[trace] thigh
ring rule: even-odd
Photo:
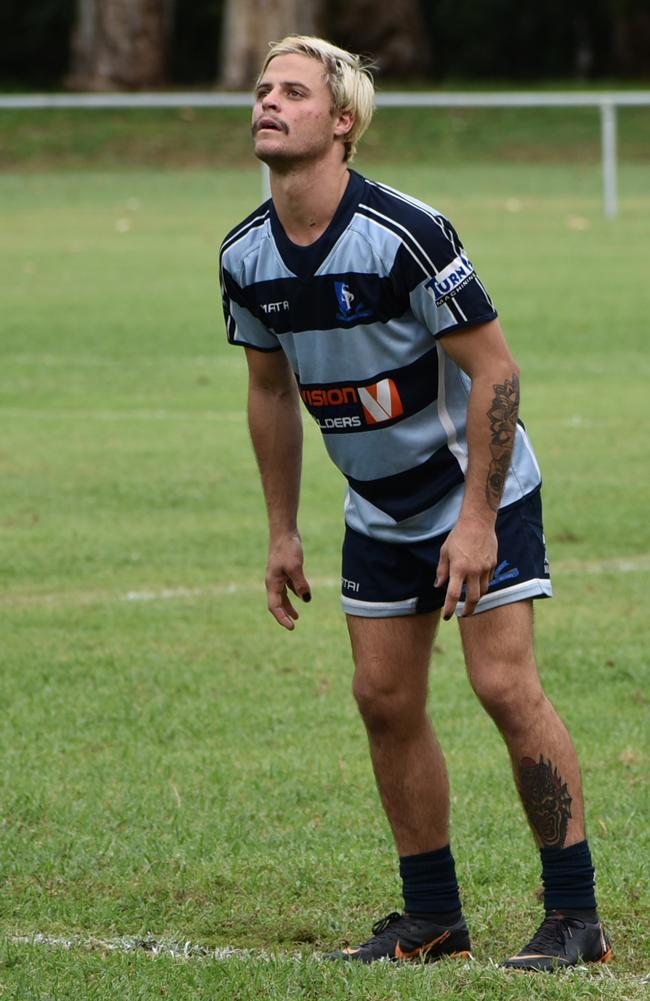
[[[529,599],[497,607],[478,615],[458,620],[468,674],[475,688],[487,674],[495,681],[500,679],[512,685],[517,683],[538,684],[539,680],[534,652],[533,617],[533,602]]]
[[[518,604],[530,599],[552,597],[552,588],[543,529],[541,495],[538,488],[525,497],[503,509],[498,514],[495,527],[498,544],[497,567],[486,592],[478,602],[474,614],[477,615],[510,603]],[[464,592],[456,613],[462,613],[464,605]],[[514,621],[519,622],[520,616],[516,612]]]
[[[430,613],[389,618],[369,618],[361,616],[346,615],[355,666],[355,685],[385,691],[409,688],[410,693],[418,692],[426,697],[428,672],[434,640],[440,616],[440,611]]]
[[[382,618],[393,619],[398,617],[426,614],[441,608],[445,598],[445,589],[434,587],[441,544],[446,536],[441,536],[424,542],[413,544],[387,542],[362,535],[347,526],[344,540],[342,556],[342,592],[341,601],[344,612],[354,617]]]

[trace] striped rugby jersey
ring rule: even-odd
[[[329,454],[348,481],[345,522],[355,531],[390,542],[424,541],[454,526],[461,507],[467,463],[466,421],[470,379],[444,351],[439,338],[497,317],[494,307],[450,221],[428,205],[351,171],[348,186],[330,226],[314,244],[301,248],[287,238],[270,199],[227,235],[221,247],[221,282],[228,341],[263,351],[284,350],[294,371],[305,406],[320,427]],[[540,471],[524,427],[518,424],[512,463],[502,500],[502,507],[515,502],[540,485]]]

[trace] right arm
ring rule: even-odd
[[[261,477],[269,524],[269,551],[266,575],[268,608],[280,625],[292,631],[298,615],[288,596],[288,588],[306,602],[311,600],[310,588],[303,572],[303,551],[297,524],[302,457],[302,425],[298,389],[294,375],[283,351],[264,352],[246,348],[249,376],[248,415],[250,433]]]

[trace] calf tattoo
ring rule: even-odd
[[[531,824],[540,839],[543,848],[562,848],[565,842],[569,820],[572,816],[570,807],[572,799],[568,791],[567,784],[563,782],[556,768],[540,754],[539,763],[526,756],[520,761],[519,780],[520,792],[524,806]]]
[[[513,374],[512,378],[501,384],[494,384],[495,396],[487,413],[490,423],[491,438],[490,443],[491,461],[486,482],[486,499],[492,510],[498,511],[500,500],[502,495],[514,445],[520,394],[518,375]]]

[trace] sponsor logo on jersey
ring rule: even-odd
[[[363,426],[361,418],[357,416],[325,417],[315,416],[316,424],[323,430],[336,430],[357,429]]]
[[[335,281],[335,289],[336,295],[339,305],[339,311],[337,314],[336,319],[343,322],[348,322],[352,320],[369,318],[372,314],[371,312],[363,303],[359,302],[357,298],[351,289],[349,283],[341,281]]]
[[[464,253],[460,253],[456,258],[425,285],[428,292],[434,299],[438,307],[452,298],[468,284],[475,276],[475,270],[471,262]]]
[[[332,429],[341,430],[359,428],[364,426],[381,424],[402,416],[405,410],[395,381],[385,377],[376,384],[360,387],[355,386],[306,388],[300,390],[301,397],[322,430]],[[337,408],[343,408],[348,412],[344,415],[336,413]],[[327,408],[327,414],[322,413],[323,408]]]
[[[395,382],[389,378],[385,378],[373,386],[359,387],[359,395],[368,424],[377,424],[400,416],[405,412]]]

